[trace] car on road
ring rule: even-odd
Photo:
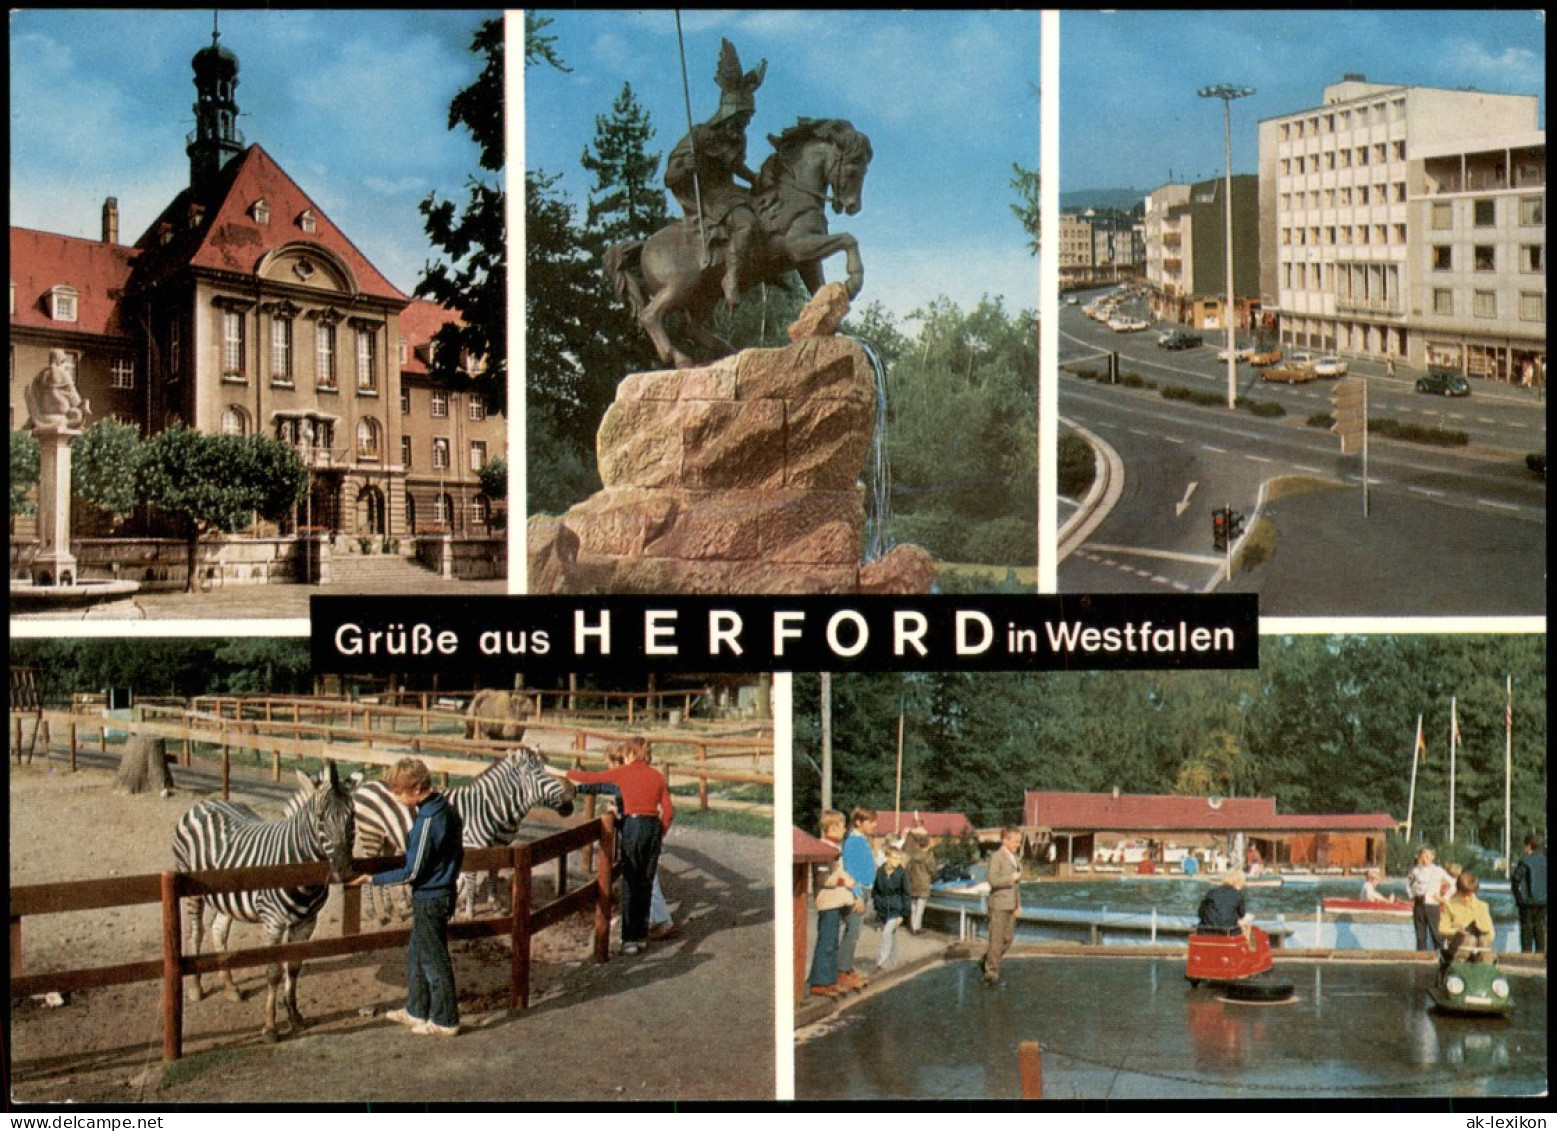
[[[1315,380],[1317,375],[1312,365],[1290,362],[1265,367],[1262,377],[1264,382],[1294,384],[1301,384]]]
[[[1065,304],[1073,306],[1079,304],[1079,300],[1076,296],[1072,295],[1066,297]]]
[[[1348,371],[1349,366],[1346,361],[1333,354],[1328,354],[1313,362],[1313,366],[1316,376],[1323,378],[1336,378],[1345,376]]]
[[[1250,360],[1254,355],[1256,351],[1253,347],[1236,347],[1233,352],[1233,356],[1237,362],[1245,362]],[[1217,360],[1225,362],[1228,358],[1228,352],[1225,347],[1217,352]]]
[[[1453,397],[1470,395],[1470,387],[1466,379],[1459,374],[1450,370],[1440,369],[1430,369],[1427,375],[1420,378],[1416,381],[1415,387],[1417,392]]]
[[[1133,332],[1146,330],[1150,324],[1144,320],[1124,315],[1112,317],[1107,323],[1108,327],[1117,332]]]
[[[1193,348],[1201,346],[1204,339],[1199,335],[1182,331],[1172,331],[1158,338],[1157,345],[1161,348],[1172,350],[1179,350]]]
[[[1282,361],[1283,355],[1279,349],[1271,349],[1252,353],[1249,359],[1250,364],[1256,367],[1262,367],[1276,365]]]

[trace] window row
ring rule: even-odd
[[[1392,120],[1403,120],[1405,112],[1405,98],[1398,98],[1343,109],[1318,112],[1280,125],[1280,137],[1282,141],[1342,132],[1355,128],[1382,124]]]
[[[1376,205],[1391,203],[1405,203],[1407,199],[1407,182],[1400,181],[1387,184],[1382,182],[1370,185],[1342,186],[1285,193],[1280,194],[1280,214],[1286,214],[1294,210]]]
[[[1434,288],[1433,293],[1433,314],[1444,317],[1453,317],[1464,312],[1464,293],[1448,288]],[[1523,291],[1518,294],[1518,317],[1520,321],[1545,321],[1545,291]],[[1490,290],[1475,290],[1470,293],[1470,314],[1479,319],[1496,319],[1499,315],[1498,292]]]
[[[1390,161],[1403,162],[1406,158],[1406,144],[1403,139],[1390,142],[1379,142],[1368,145],[1327,150],[1319,153],[1282,158],[1280,163],[1282,175],[1301,174],[1386,164]]]
[[[432,418],[449,418],[451,395],[447,390],[433,389],[430,393],[430,402],[429,413]],[[486,421],[488,413],[484,394],[476,392],[467,393],[467,418],[473,422]],[[402,388],[400,395],[401,414],[407,416],[412,413],[412,401],[410,389]]]
[[[1543,273],[1545,269],[1544,244],[1524,244],[1518,246],[1518,270],[1523,274]],[[1471,245],[1470,250],[1472,269],[1480,274],[1498,271],[1498,245]],[[1437,244],[1430,247],[1430,265],[1433,272],[1449,272],[1456,269],[1456,244]],[[1462,254],[1465,250],[1462,245],[1459,249]],[[1464,269],[1462,259],[1460,269]]]
[[[229,381],[246,381],[248,373],[248,321],[243,311],[226,309],[222,311],[222,377]],[[270,321],[269,379],[276,384],[293,384],[296,365],[296,320],[288,317],[272,317]],[[340,329],[335,323],[319,322],[314,325],[313,370],[317,388],[332,390],[338,387]],[[351,331],[356,387],[361,392],[376,392],[378,384],[378,353],[375,330],[360,327]]]
[[[1472,226],[1479,228],[1498,226],[1498,198],[1475,198],[1470,201]],[[1523,227],[1544,225],[1544,196],[1528,196],[1518,198],[1519,225]],[[1431,207],[1431,227],[1435,230],[1448,230],[1454,227],[1454,215],[1455,201],[1434,201]]]
[[[1407,225],[1403,223],[1392,224],[1330,225],[1305,228],[1283,228],[1281,241],[1284,246],[1337,246],[1403,244],[1407,242]]]

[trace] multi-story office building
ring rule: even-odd
[[[1539,129],[1536,97],[1372,83],[1356,74],[1325,88],[1321,106],[1260,123],[1262,289],[1267,311],[1279,319],[1281,339],[1288,344],[1456,368],[1473,375],[1514,381],[1544,376],[1545,334],[1544,215],[1544,132]]]
[[[1144,215],[1145,274],[1154,316],[1204,329],[1225,328],[1221,302],[1226,290],[1226,179],[1220,178],[1191,184],[1167,184],[1147,196]],[[1252,307],[1257,306],[1259,277],[1258,205],[1255,176],[1245,174],[1232,177],[1233,280],[1238,325],[1249,326]]]
[[[28,414],[22,397],[33,376],[51,364],[68,364],[94,421],[110,415],[152,434],[179,422],[204,432],[268,435],[295,447],[312,473],[310,495],[292,522],[355,537],[395,537],[433,528],[478,536],[492,531],[494,503],[482,494],[476,470],[490,459],[506,456],[506,422],[476,393],[451,390],[428,376],[431,339],[456,314],[405,295],[387,280],[260,145],[245,145],[236,125],[238,59],[215,40],[194,56],[196,129],[188,137],[189,183],[131,247],[120,243],[117,201],[104,203],[101,239],[95,241],[24,229],[11,229],[11,427],[21,427]]]
[[[1080,213],[1060,213],[1058,238],[1059,272],[1062,285],[1090,279],[1093,262],[1092,227],[1085,216]]]

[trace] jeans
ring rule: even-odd
[[[876,962],[876,968],[878,972],[887,968],[892,963],[896,929],[902,924],[903,919],[900,915],[884,921],[881,930]]]
[[[840,909],[818,911],[816,922],[817,937],[808,979],[809,986],[832,986],[838,981],[839,936],[842,913]]]
[[[863,921],[863,912],[850,907],[843,921],[843,931],[838,954],[838,963],[840,971],[849,972],[854,970],[857,945]],[[869,904],[869,889],[866,889],[865,902]]]
[[[651,884],[651,895],[649,921],[651,926],[667,926],[674,921],[669,909],[656,871]]]
[[[643,942],[647,939],[653,880],[656,875],[663,831],[659,817],[635,817],[627,817],[622,824],[620,837],[623,891],[623,917],[622,938],[624,943]]]
[[[455,898],[453,894],[413,898],[411,934],[407,953],[408,987],[406,1010],[411,1017],[451,1027],[459,1023],[457,996],[447,941],[447,929],[454,910]]]

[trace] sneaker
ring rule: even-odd
[[[675,938],[679,933],[679,925],[673,921],[669,921],[651,927],[648,932],[648,938],[652,941],[661,941]]]
[[[814,985],[810,987],[810,991],[811,995],[820,997],[829,998],[837,997],[843,992],[841,988],[837,983],[830,985]]]
[[[407,1010],[402,1008],[389,1011],[382,1015],[386,1019],[414,1029],[427,1023],[422,1019],[417,1018],[409,1014]]]
[[[837,983],[847,989],[859,989],[868,984],[868,980],[862,975],[852,970],[840,972]]]
[[[418,1024],[412,1031],[420,1035],[431,1035],[443,1037],[455,1037],[461,1032],[459,1024],[451,1026],[443,1026],[428,1020]]]
[[[621,954],[628,956],[638,955],[643,949],[643,944],[639,942],[627,942],[622,945]]]

